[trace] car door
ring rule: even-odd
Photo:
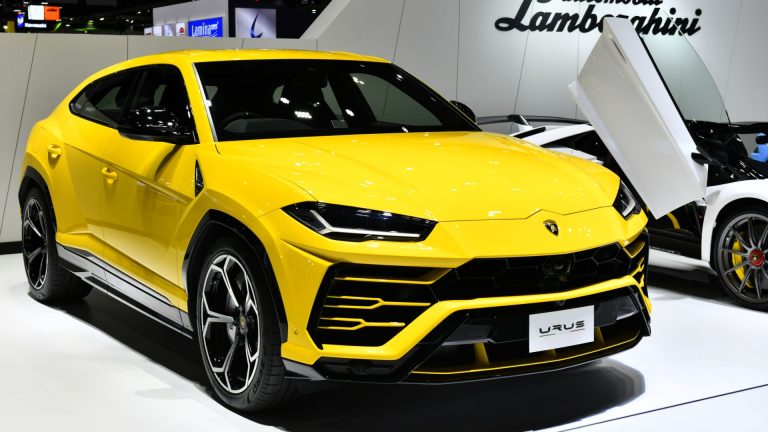
[[[53,196],[63,202],[55,202],[57,216],[58,234],[65,236],[72,236],[67,243],[72,244],[88,249],[93,253],[99,252],[98,247],[103,239],[103,217],[100,196],[104,173],[101,161],[108,144],[118,136],[116,128],[136,76],[135,71],[124,71],[101,78],[88,85],[75,97],[70,105],[70,110],[72,114],[62,126],[61,142],[51,143],[48,147],[49,156],[48,160],[53,166],[52,172],[54,177],[51,184]]]
[[[113,174],[113,178],[107,182],[103,198],[104,236],[108,248],[112,248],[113,262],[121,270],[159,293],[160,297],[142,299],[146,302],[156,300],[178,306],[186,297],[181,287],[178,254],[171,246],[181,214],[194,197],[195,146],[176,145],[165,142],[140,140],[118,135],[104,152],[104,168]],[[182,121],[187,121],[194,131],[194,126],[189,113],[189,104],[182,76],[174,66],[160,65],[144,68],[138,78],[126,112],[141,108],[161,106],[172,112]],[[109,282],[119,288],[124,281],[114,278]],[[167,312],[173,315],[173,310],[161,307]]]
[[[605,18],[603,22],[603,32],[576,79],[569,87],[580,109],[591,123],[654,217],[660,218],[675,209],[705,196],[708,169],[692,160],[692,154],[697,152],[697,146],[687,127],[682,114],[648,51],[629,20],[616,18]]]

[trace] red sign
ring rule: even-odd
[[[61,7],[57,6],[45,6],[44,15],[44,20],[47,21],[59,21],[60,19],[60,13]]]

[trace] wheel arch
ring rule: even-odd
[[[701,248],[702,260],[711,263],[714,234],[722,220],[735,212],[747,207],[754,206],[764,207],[768,212],[768,193],[761,191],[768,185],[765,179],[732,183],[726,188],[719,189],[713,193],[707,195],[707,208],[702,228],[702,241]]]
[[[41,174],[34,167],[28,166],[25,170],[20,182],[18,193],[19,204],[23,209],[24,201],[32,189],[36,188],[40,189],[46,198],[50,213],[52,216],[52,220],[54,232],[57,230],[57,224],[56,215],[51,195],[47,183]]]
[[[279,287],[265,247],[259,238],[244,224],[235,218],[223,212],[216,210],[209,210],[202,218],[194,232],[184,255],[182,266],[182,280],[185,285],[188,297],[188,307],[190,320],[194,324],[197,291],[198,287],[198,276],[197,272],[189,270],[199,267],[206,255],[197,247],[223,234],[232,235],[246,243],[250,247],[263,264],[267,281],[268,292],[278,320],[281,342],[287,342],[288,326],[286,313]]]

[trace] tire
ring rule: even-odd
[[[738,210],[728,215],[719,223],[715,234],[712,249],[712,263],[721,285],[728,295],[737,301],[740,305],[753,309],[764,311],[768,310],[768,208],[756,206],[750,206]]]
[[[208,378],[216,396],[225,405],[236,410],[248,412],[262,411],[279,407],[292,401],[296,393],[296,382],[285,378],[285,370],[280,351],[281,345],[279,326],[272,300],[269,294],[265,270],[259,266],[260,261],[252,249],[239,240],[225,237],[216,241],[210,248],[199,271],[195,310],[195,330],[202,359]]]
[[[47,200],[41,191],[35,188],[31,190],[25,199],[22,214],[22,255],[26,274],[29,285],[29,295],[39,301],[45,303],[80,299],[88,295],[91,290],[90,286],[59,265],[59,259],[56,247],[55,234],[51,212]]]

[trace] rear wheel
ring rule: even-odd
[[[22,215],[22,253],[25,271],[30,288],[29,292],[32,297],[41,302],[48,302],[69,300],[82,298],[91,292],[91,287],[78,278],[59,266],[53,224],[47,201],[39,189],[32,189],[25,199]]]
[[[728,294],[746,307],[761,310],[768,310],[768,236],[768,210],[759,207],[745,208],[730,215],[722,221],[716,234],[713,255],[717,273],[720,281]]]
[[[241,411],[258,411],[277,407],[291,400],[295,393],[295,383],[285,378],[285,370],[280,353],[281,340],[277,318],[268,293],[264,269],[259,267],[256,255],[242,242],[229,238],[222,238],[213,245],[201,269],[196,302],[196,334],[206,372],[216,395],[226,405]]]

